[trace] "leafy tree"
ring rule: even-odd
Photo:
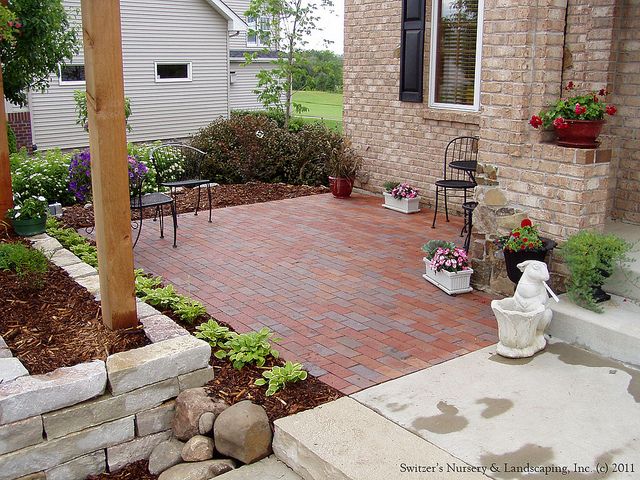
[[[343,57],[329,50],[304,50],[297,53],[296,60],[297,69],[294,75],[293,82],[293,90],[315,90],[333,92],[338,92],[342,91],[343,79]]]
[[[269,46],[265,50],[276,50],[277,58],[272,61],[274,68],[269,70],[262,70],[258,75],[258,85],[255,91],[259,99],[268,110],[279,110],[285,113],[285,128],[288,128],[293,107],[298,112],[306,110],[303,106],[292,102],[292,92],[294,77],[300,69],[297,65],[297,55],[307,43],[307,39],[311,32],[317,29],[318,9],[334,6],[332,0],[319,0],[319,4],[310,0],[252,0],[245,14],[247,18],[264,19],[269,19],[270,27],[268,31],[260,29],[250,29],[248,33],[257,36],[263,44]],[[260,53],[255,53],[245,55],[247,63],[251,63]]]
[[[0,40],[0,58],[2,62],[5,98],[20,106],[26,105],[28,89],[46,89],[49,85],[49,75],[57,69],[58,64],[71,59],[78,50],[78,39],[75,31],[69,22],[61,0],[9,0],[8,9],[14,17],[14,34],[9,38],[3,36]]]

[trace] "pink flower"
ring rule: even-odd
[[[576,115],[581,115],[585,113],[587,109],[586,107],[582,106],[578,103],[576,103],[575,107],[575,111]]]
[[[557,129],[565,129],[569,127],[569,124],[561,117],[557,117],[553,122],[553,126]]]
[[[617,108],[613,105],[607,105],[605,109],[607,114],[610,115],[615,115],[616,111],[617,113]]]
[[[533,115],[529,121],[530,125],[537,129],[537,128],[543,124],[541,117],[537,116],[538,115]]]

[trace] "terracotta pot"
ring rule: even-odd
[[[346,198],[350,197],[353,187],[354,179],[339,177],[329,177],[329,181],[332,194],[337,198]]]
[[[604,124],[604,120],[564,120],[569,125],[567,128],[555,129],[558,137],[557,145],[566,147],[577,148],[594,149],[599,146],[597,139],[601,131]]]
[[[515,252],[510,250],[504,250],[504,256],[507,273],[509,279],[516,284],[518,283],[523,273],[517,267],[518,264],[527,260],[536,260],[544,263],[547,253],[557,245],[555,241],[546,238],[540,237],[543,243],[542,249],[538,250],[524,250]]]
[[[16,234],[23,236],[31,236],[39,234],[44,233],[46,229],[46,215],[45,217],[33,219],[13,219],[12,224]]]

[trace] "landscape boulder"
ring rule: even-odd
[[[210,412],[204,412],[200,417],[198,424],[199,433],[202,435],[206,435],[212,431],[215,419],[215,415]]]
[[[192,463],[185,463],[174,466],[164,472],[160,475],[158,480],[208,480],[231,470],[235,468],[235,463],[231,460],[208,460],[208,461]]]
[[[189,440],[184,446],[181,453],[182,459],[186,462],[198,462],[212,459],[214,451],[214,441],[209,437],[201,435],[196,435]]]
[[[217,418],[214,424],[214,437],[216,448],[221,454],[234,458],[246,464],[252,463],[268,456],[271,452],[272,433],[267,415],[263,407],[256,405],[249,401],[245,400],[234,405],[223,411]]]
[[[180,393],[176,399],[175,408],[175,415],[173,421],[173,432],[176,438],[182,441],[186,441],[194,436],[199,434],[199,420],[203,413],[210,412],[216,417],[229,406],[221,400],[215,400],[208,396],[204,388],[200,387],[186,390]]]
[[[150,456],[149,459],[148,469],[151,474],[157,475],[178,464],[182,461],[182,450],[185,444],[177,439],[173,438],[161,443],[155,447]]]

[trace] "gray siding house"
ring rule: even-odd
[[[125,93],[131,100],[132,114],[129,120],[132,130],[128,135],[128,140],[133,142],[187,137],[220,116],[227,117],[232,109],[254,109],[260,106],[253,91],[257,82],[255,75],[261,68],[271,68],[268,59],[260,59],[247,67],[242,65],[244,51],[261,50],[255,38],[247,35],[247,21],[242,14],[248,8],[249,0],[234,0],[226,3],[221,0],[121,0],[121,15]],[[81,51],[69,65],[61,66],[57,76],[52,74],[50,88],[44,92],[30,92],[29,101],[32,141],[39,149],[78,147],[88,145],[88,135],[77,125],[73,92],[84,87],[83,55]],[[80,24],[80,0],[65,0],[65,4],[74,22]]]

